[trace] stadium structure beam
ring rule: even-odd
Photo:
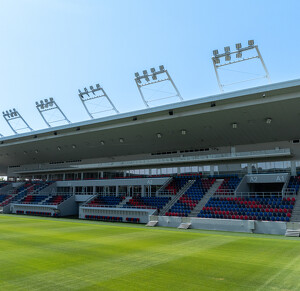
[[[20,133],[19,131],[27,130],[32,131],[34,131],[33,130],[24,119],[20,113],[14,108],[6,111],[3,111],[3,116],[5,120],[13,132],[16,134]],[[19,128],[15,126],[14,126],[13,122],[17,120],[19,120],[22,122],[23,126],[24,127]]]
[[[135,74],[135,81],[142,99],[146,107],[150,107],[149,103],[155,101],[157,101],[170,98],[178,97],[180,101],[184,101],[179,91],[167,70],[165,69],[163,65],[161,65],[160,67],[159,65],[159,69],[157,72],[154,67],[150,69],[151,73],[150,73],[146,70],[143,71],[143,75],[140,75],[137,71]],[[175,95],[159,98],[152,100],[147,100],[147,99],[142,89],[146,86],[152,85],[160,83],[161,82],[170,82],[176,93]],[[159,78],[156,76],[159,76],[163,78]]]
[[[98,114],[109,111],[115,111],[116,114],[120,113],[119,112],[105,91],[100,85],[101,84],[96,84],[96,89],[92,86],[90,86],[90,90],[89,90],[85,87],[83,91],[83,93],[79,88],[78,90],[79,94],[78,95],[84,107],[91,119],[93,119],[95,114]],[[106,109],[100,111],[92,112],[88,105],[89,101],[95,100],[96,99],[106,99],[109,103],[111,107],[112,108],[104,108]]]
[[[65,121],[70,124],[71,123],[52,97],[50,97],[48,101],[48,99],[40,100],[40,102],[37,101],[36,103],[36,107],[41,116],[48,127],[51,127],[51,124],[56,122]],[[45,114],[47,112],[52,110],[56,110],[54,111],[59,112],[62,117],[62,119],[52,121],[48,120]]]
[[[231,51],[229,46],[224,47],[224,53],[221,53],[217,50],[213,50],[213,55],[212,60],[217,80],[220,91],[224,93],[224,86],[235,84],[240,82],[229,84],[222,84],[219,74],[218,70],[222,67],[254,59],[259,59],[265,72],[264,76],[252,79],[247,79],[241,82],[249,81],[257,79],[266,78],[270,84],[271,83],[269,73],[265,63],[259,50],[258,45],[254,45],[254,40],[248,40],[248,46],[242,47],[241,43],[237,43],[235,46],[237,50]],[[254,56],[246,58],[242,58],[242,54],[246,51],[250,51],[251,50],[255,50],[256,54]],[[234,54],[236,55],[236,60],[232,61],[231,59]],[[221,64],[220,58],[225,58],[225,62]]]

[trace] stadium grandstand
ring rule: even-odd
[[[59,217],[76,216],[81,219],[126,222],[185,228],[193,228],[276,234],[299,235],[300,215],[299,189],[300,185],[300,138],[298,125],[300,120],[300,80],[293,80],[218,95],[170,104],[101,118],[3,137],[0,141],[0,167],[1,175],[7,176],[7,181],[3,181],[0,188],[0,205],[3,213]]]

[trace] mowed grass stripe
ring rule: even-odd
[[[125,224],[94,223],[71,220],[44,219],[10,216],[0,216],[0,262],[1,266],[0,285],[3,290],[152,290],[163,290],[167,289],[182,290],[254,290],[262,287],[266,290],[299,290],[299,279],[300,265],[299,258],[294,254],[300,254],[300,241],[296,239],[290,240],[281,237],[211,232],[191,231],[181,231],[159,228],[149,229],[145,227]]]

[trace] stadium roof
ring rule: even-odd
[[[299,79],[222,94],[131,112],[36,131],[0,138],[0,172],[5,175],[8,166],[44,163],[56,161],[102,158],[116,158],[123,156],[189,149],[253,144],[280,141],[292,140],[300,137],[298,125],[300,120],[300,79]]]

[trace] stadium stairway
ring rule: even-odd
[[[188,180],[188,181],[177,193],[165,206],[160,212],[160,215],[165,215],[165,214],[178,200],[195,182],[197,180]]]
[[[123,206],[127,204],[127,201],[128,203],[131,198],[132,200],[132,196],[129,196],[127,197],[119,203],[116,207],[119,208],[123,208]]]
[[[300,191],[298,191],[298,193],[294,207],[291,218],[291,222],[300,222],[300,204],[299,193]]]
[[[216,179],[216,180],[209,190],[206,193],[203,197],[194,208],[189,215],[189,217],[197,217],[197,215],[202,209],[208,201],[215,193],[223,182],[224,179]]]

